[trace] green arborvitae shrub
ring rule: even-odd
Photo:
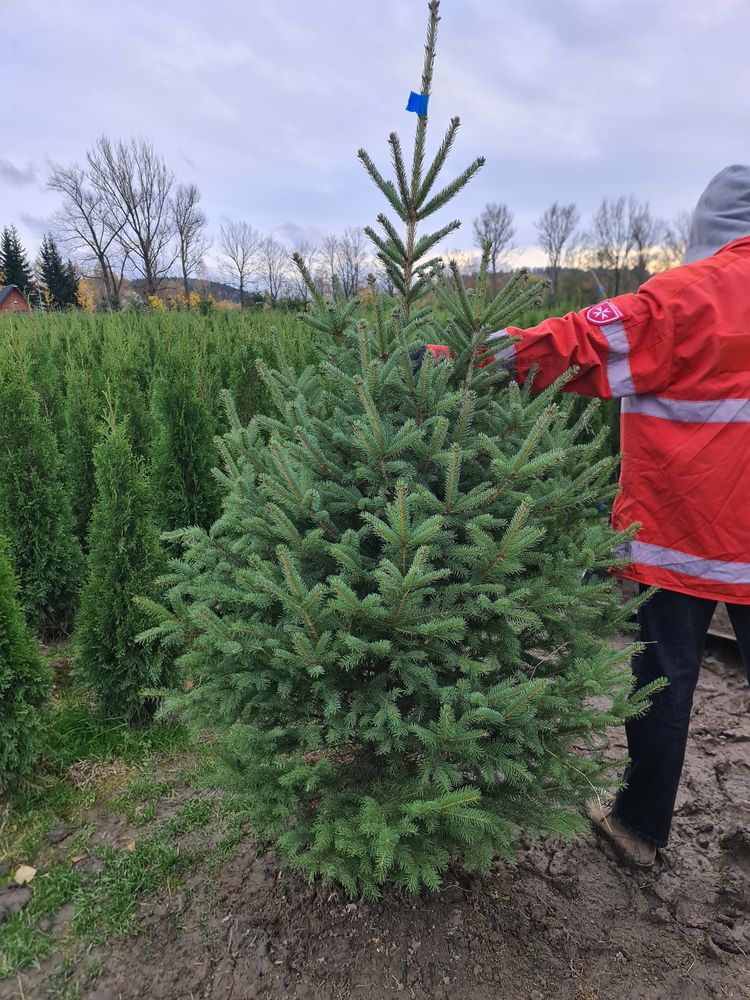
[[[87,544],[87,533],[96,492],[93,452],[99,437],[99,427],[103,397],[96,367],[82,357],[72,357],[65,368],[66,391],[63,409],[64,424],[63,435],[63,455],[76,535],[83,547]]]
[[[145,459],[149,458],[154,430],[153,417],[149,403],[151,384],[151,377],[155,364],[137,322],[141,317],[135,313],[121,313],[115,318],[109,316],[103,317],[109,324],[110,336],[106,339],[103,349],[103,366],[111,385],[112,397],[118,413],[123,414],[126,418],[134,454]],[[159,322],[160,316],[153,315],[153,323]]]
[[[171,353],[160,358],[159,372],[153,387],[152,406],[155,430],[152,443],[151,468],[157,516],[161,527],[171,529],[187,524],[208,527],[218,514],[219,488],[212,471],[215,460],[213,440],[216,429],[207,404],[202,395],[198,370],[194,357]]]
[[[20,600],[25,615],[31,626],[59,628],[66,632],[72,624],[77,606],[83,574],[83,557],[73,532],[74,523],[60,454],[50,419],[43,413],[40,397],[29,380],[20,356],[6,356],[0,365],[0,524],[10,543],[13,563],[19,579]]]
[[[153,713],[157,701],[143,692],[161,686],[168,679],[169,657],[161,650],[149,649],[137,643],[134,638],[150,623],[145,612],[135,601],[136,597],[153,595],[154,581],[164,567],[164,558],[153,516],[151,495],[142,461],[134,457],[124,423],[116,421],[111,411],[107,435],[96,447],[94,455],[97,496],[93,509],[89,536],[88,579],[83,591],[74,637],[74,673],[91,688],[104,715],[133,722],[145,722]]]
[[[20,354],[22,367],[28,381],[38,394],[42,413],[49,421],[59,447],[62,448],[63,432],[63,371],[58,353],[52,344],[40,335],[39,331],[35,331],[35,336],[31,337]]]
[[[518,837],[581,830],[585,800],[613,781],[615,764],[602,751],[607,728],[644,709],[645,695],[632,696],[627,660],[632,650],[613,651],[609,641],[627,620],[612,582],[588,571],[610,566],[617,537],[596,512],[596,502],[612,498],[611,459],[599,460],[600,443],[557,387],[536,395],[510,380],[495,352],[508,342],[489,339],[539,296],[522,271],[495,299],[488,295],[488,248],[473,292],[467,290],[455,265],[446,272],[428,254],[458,223],[419,236],[417,225],[447,203],[482,165],[479,159],[441,190],[435,185],[459,125],[454,118],[431,166],[425,167],[426,115],[417,119],[413,164],[407,169],[397,135],[390,138],[396,181],[385,180],[365,152],[359,156],[405,229],[381,214],[382,235],[369,230],[400,297],[377,301],[370,315],[339,293],[327,303],[315,289],[310,325],[337,344],[299,376],[280,356],[276,368],[258,365],[277,409],[243,427],[226,395],[231,429],[222,441],[225,495],[222,515],[209,531],[192,528],[174,533],[185,554],[171,565],[160,622],[143,637],[180,644],[184,689],[172,701],[196,727],[212,727],[217,735],[226,783],[247,791],[257,832],[272,837],[289,864],[343,883],[349,892],[376,895],[383,883],[436,888],[450,863],[485,871],[495,857],[512,858]],[[430,93],[439,4],[432,0],[422,93]],[[452,358],[439,361],[420,350],[427,342],[448,345]],[[441,307],[419,306],[420,296],[430,289]]]
[[[17,582],[11,566],[9,547],[4,537],[0,535],[0,791],[7,790],[13,781],[30,772],[36,762],[41,746],[44,708],[50,694],[52,679],[51,670],[38,653],[34,639],[27,627],[17,597]]]

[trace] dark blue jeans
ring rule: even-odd
[[[648,644],[645,650],[634,658],[632,667],[637,688],[665,676],[670,684],[654,697],[651,709],[641,718],[630,720],[626,725],[630,763],[624,773],[625,788],[618,793],[614,806],[614,814],[624,826],[648,843],[663,847],[667,844],[684,758],[694,692],[698,679],[708,629],[717,602],[669,591],[659,591],[639,610],[640,640]],[[750,605],[727,605],[729,614],[750,680]]]

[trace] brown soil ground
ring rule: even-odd
[[[349,902],[341,892],[281,871],[272,854],[258,852],[249,841],[213,880],[198,873],[178,895],[144,906],[137,935],[108,949],[101,974],[82,1000],[248,1000],[385,998],[528,1000],[702,1000],[706,998],[750,998],[750,692],[731,644],[714,645],[706,659],[695,706],[690,747],[670,845],[650,872],[635,872],[619,864],[609,847],[594,837],[527,847],[521,854],[517,870],[501,865],[490,878],[449,878],[441,894],[414,899],[391,894],[377,903]],[[14,989],[11,983],[0,985],[0,998],[35,998],[33,972]]]

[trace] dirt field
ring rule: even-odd
[[[440,896],[409,900],[392,896],[378,903],[351,903],[341,893],[281,872],[271,854],[258,854],[250,841],[211,878],[199,870],[175,893],[144,905],[135,935],[84,959],[102,967],[93,983],[65,996],[91,1000],[211,1000],[373,998],[495,998],[499,1000],[702,1000],[706,998],[750,998],[750,692],[732,645],[716,642],[706,658],[695,709],[691,745],[671,843],[652,872],[634,874],[593,838],[527,848],[516,871],[501,866],[489,879],[452,879]],[[48,995],[48,964],[0,984],[0,999],[42,1000]]]

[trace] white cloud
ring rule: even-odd
[[[387,133],[396,127],[408,147],[415,119],[403,111],[408,91],[419,86],[426,3],[322,0],[318,2],[239,0],[130,0],[125,7],[93,0],[11,0],[0,56],[13,87],[8,114],[13,124],[0,160],[0,226],[28,216],[47,219],[56,205],[32,164],[79,159],[99,133],[150,138],[181,178],[197,182],[214,228],[223,216],[248,219],[257,228],[282,234],[333,231],[371,218],[384,206],[356,159],[356,149],[363,144],[384,169],[388,164]],[[451,115],[459,113],[464,123],[449,165],[458,169],[480,152],[488,155],[487,167],[454,205],[467,224],[487,201],[505,201],[516,213],[521,244],[534,243],[533,219],[554,199],[575,200],[587,218],[602,196],[633,192],[666,217],[691,206],[709,177],[728,162],[750,160],[750,143],[743,127],[750,72],[746,51],[750,14],[746,0],[632,0],[627,6],[603,0],[507,0],[445,0],[431,112],[433,149]]]

